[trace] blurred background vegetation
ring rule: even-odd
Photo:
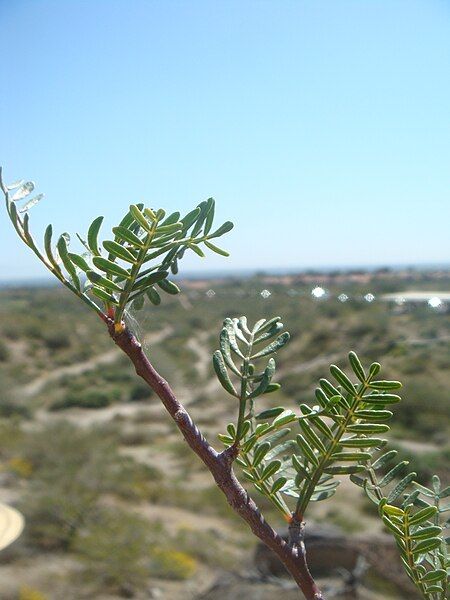
[[[1,558],[2,599],[27,600],[130,597],[195,598],[222,572],[251,567],[255,540],[232,513],[200,463],[188,449],[157,399],[135,375],[132,368],[107,336],[104,325],[67,292],[55,287],[0,289],[0,481],[4,500],[18,507],[26,517],[26,533]],[[217,435],[234,416],[237,406],[222,392],[213,375],[211,358],[223,318],[246,314],[250,321],[279,314],[293,337],[288,347],[276,357],[282,389],[277,396],[269,395],[261,407],[282,404],[293,407],[300,402],[314,404],[314,387],[332,362],[344,367],[348,350],[355,349],[363,361],[380,360],[384,377],[403,380],[403,402],[397,407],[391,441],[426,483],[434,471],[448,482],[450,357],[450,315],[445,303],[435,310],[426,304],[390,303],[380,300],[383,293],[404,290],[450,290],[449,272],[381,273],[306,274],[302,276],[233,278],[182,281],[183,293],[131,317],[131,322],[156,367],[169,381],[212,442],[218,447]],[[333,501],[316,504],[312,517],[335,525],[347,534],[379,532],[377,517],[357,488],[343,483]],[[324,291],[322,298],[314,298],[310,291],[319,284]],[[262,502],[262,508],[273,518],[271,508]],[[367,302],[367,292],[376,299]]]

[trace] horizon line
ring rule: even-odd
[[[236,277],[249,278],[256,276],[289,276],[313,274],[324,275],[329,275],[333,273],[344,274],[349,274],[357,272],[374,273],[381,271],[398,272],[403,270],[421,272],[439,270],[450,271],[450,262],[444,263],[408,263],[364,265],[336,265],[309,267],[273,267],[265,268],[251,267],[214,269],[208,270],[187,270],[184,275],[176,275],[177,280],[193,280]],[[47,276],[7,278],[0,277],[0,287],[33,286],[59,284],[49,273]]]

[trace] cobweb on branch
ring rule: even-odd
[[[129,329],[140,343],[144,346],[144,338],[143,319],[145,322],[144,310],[138,311],[129,308],[124,311],[124,320],[128,329]]]

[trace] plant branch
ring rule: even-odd
[[[273,551],[274,551],[291,574],[307,600],[325,600],[309,571],[303,545],[287,543],[265,520],[255,503],[236,478],[232,468],[233,456],[226,452],[219,453],[210,445],[201,433],[186,410],[178,400],[167,382],[153,367],[135,336],[126,328],[120,332],[115,331],[113,320],[106,320],[110,335],[122,351],[130,358],[138,375],[143,378],[150,387],[157,394],[189,445],[210,471],[216,483],[233,509],[249,526],[254,534]]]

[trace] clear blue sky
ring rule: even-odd
[[[450,262],[450,3],[446,0],[313,0],[190,0],[88,0],[0,0],[0,44],[2,89],[0,97],[0,158],[8,181],[22,177],[35,180],[47,198],[31,212],[33,227],[40,236],[50,219],[58,231],[84,232],[93,217],[106,213],[108,226],[114,225],[131,201],[185,210],[211,195],[217,199],[219,219],[232,219],[237,226],[224,244],[232,253],[232,258],[186,259],[186,269],[303,267],[307,266]],[[0,215],[0,279],[40,276],[44,273],[29,251],[16,240],[10,227]]]

